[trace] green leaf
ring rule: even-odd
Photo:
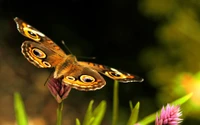
[[[88,108],[83,121],[83,125],[90,125],[93,118],[92,117],[92,109],[94,101],[95,100],[91,100],[89,104]]]
[[[193,93],[191,93],[183,97],[178,99],[171,103],[173,105],[180,105],[184,103],[192,97]]]
[[[27,115],[26,114],[23,102],[21,97],[19,93],[17,92],[15,92],[14,95],[14,102],[15,116],[17,121],[17,125],[28,125]]]
[[[133,106],[132,101],[129,101],[129,104],[131,112],[132,112],[133,108]]]
[[[96,117],[92,116],[89,121],[88,125],[92,125],[93,122],[95,118]]]
[[[156,113],[154,113],[146,117],[142,120],[138,122],[140,125],[145,125],[149,124],[154,121],[156,117]]]
[[[76,125],[81,125],[80,121],[77,117],[76,120]]]
[[[128,121],[127,125],[133,125],[137,122],[138,118],[139,111],[140,103],[139,101],[132,110],[131,115]],[[131,104],[132,104],[132,103],[131,102]]]
[[[63,106],[63,102],[62,102],[58,104],[57,113],[57,121],[56,125],[61,125],[62,123],[62,116]]]
[[[101,102],[95,109],[93,113],[94,119],[92,123],[92,125],[100,125],[103,119],[106,109],[106,101],[102,100],[104,101],[101,101]]]
[[[99,105],[94,109],[94,112],[92,109],[94,101],[92,100],[91,100],[88,106],[88,108],[83,121],[83,125],[101,125],[101,123],[105,114],[106,110],[106,102],[105,100],[101,101]],[[79,119],[76,119],[76,125],[80,125],[80,123]]]
[[[117,124],[118,114],[118,102],[119,104],[118,95],[118,83],[119,85],[118,81],[115,80],[114,83],[113,97],[113,114],[112,121],[112,125],[116,125]]]
[[[155,120],[156,118],[156,113],[158,112],[159,114],[160,111],[161,110],[157,111],[157,112],[150,115],[146,117],[142,120],[138,122],[140,125],[145,125],[149,124]],[[191,98],[192,94],[191,92],[190,94],[189,94],[178,99],[171,103],[169,104],[174,105],[180,105],[184,103]]]

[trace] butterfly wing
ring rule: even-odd
[[[56,67],[61,61],[62,63],[62,61],[64,57],[63,55],[60,55],[54,51],[53,51],[42,44],[41,43],[37,43],[32,41],[27,41],[23,42],[23,43],[21,47],[21,51],[22,53],[28,61],[37,67],[42,68],[49,68]]]
[[[123,71],[117,70],[117,69],[102,65],[94,63],[89,62],[85,62],[79,61],[78,63],[81,65],[90,67],[91,68],[99,72],[100,73],[105,75],[110,78],[118,81],[123,83],[134,82],[142,82],[143,80],[143,78],[139,77],[140,76],[130,74]]]
[[[17,17],[15,18],[14,19],[14,20],[17,26],[18,31],[23,35],[26,37],[31,39],[35,41],[36,42],[40,43],[44,45],[53,51],[55,51],[61,55],[61,54],[64,55],[65,55],[65,52],[54,42],[44,34],[39,31],[35,28],[25,22]]]
[[[75,65],[67,65],[69,66],[64,68],[67,68],[62,70],[67,72],[67,69],[71,69],[68,72],[62,73],[63,75],[62,83],[69,85],[73,88],[83,91],[93,91],[101,88],[106,85],[106,83],[103,77],[96,71],[87,66],[83,66],[78,64],[73,64]]]
[[[32,39],[34,41],[26,41],[22,43],[21,50],[22,54],[24,55],[27,60],[36,66],[42,68],[49,68],[54,67],[61,62],[66,55],[62,49],[57,45],[49,38],[35,28],[25,22],[17,17],[13,19],[14,20],[17,26],[18,31],[23,35],[28,38]]]

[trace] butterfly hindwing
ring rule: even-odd
[[[34,42],[32,41],[27,41],[23,42],[23,43],[21,47],[21,51],[22,53],[29,62],[40,68],[50,68],[55,67],[63,60],[63,56],[62,56],[55,52],[45,47],[43,44]]]
[[[69,65],[70,71],[65,73],[64,75],[63,82],[68,85],[69,85],[73,88],[83,91],[93,91],[101,88],[106,85],[106,83],[104,79],[97,71],[92,69],[89,67],[83,66],[78,64],[76,65]],[[64,68],[63,70],[65,70]]]

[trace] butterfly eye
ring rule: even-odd
[[[33,51],[32,52],[36,57],[41,58],[46,58],[46,54],[42,51],[39,49],[35,48],[31,50]]]
[[[66,76],[67,79],[73,81],[75,81],[75,78],[72,76]]]
[[[45,61],[43,61],[43,64],[47,66],[47,67],[51,67],[51,64]]]
[[[112,72],[114,71],[109,71],[108,73],[112,76],[116,77],[120,77],[121,76],[120,73]]]
[[[87,75],[82,75],[81,77],[80,75],[80,80],[85,83],[94,82],[95,80],[95,78],[91,76]]]

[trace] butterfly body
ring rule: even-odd
[[[141,77],[124,72],[110,67],[99,64],[97,64],[89,62],[78,61],[76,57],[74,55],[70,54],[68,55],[57,45],[52,40],[36,29],[22,20],[16,17],[14,20],[16,22],[18,31],[24,36],[29,38],[34,41],[26,41],[22,43],[21,50],[22,53],[27,60],[34,65],[39,68],[55,68],[55,70],[53,76],[56,80],[62,78],[62,83],[63,83],[72,87],[73,88],[84,91],[91,91],[99,89],[103,87],[106,83],[104,79],[100,74],[106,75],[107,76],[112,79],[117,80],[124,83],[131,82],[141,82],[144,80]]]

